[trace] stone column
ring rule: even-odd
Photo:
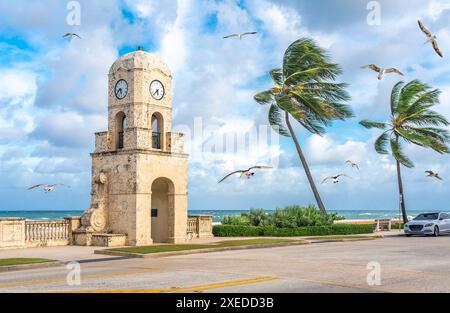
[[[67,217],[63,219],[69,224],[68,228],[69,234],[69,243],[70,245],[74,245],[75,244],[74,237],[74,232],[81,227],[81,217]]]
[[[168,228],[172,230],[173,237],[169,238],[170,243],[178,244],[179,243],[185,243],[187,240],[187,202],[188,204],[187,198],[187,194],[173,194],[174,204],[174,215],[172,220],[171,218],[171,222],[173,222],[173,229],[170,224]]]
[[[0,218],[0,248],[14,248],[25,247],[26,243],[25,242],[25,218]]]

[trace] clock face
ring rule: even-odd
[[[150,93],[155,100],[160,100],[164,97],[165,93],[165,90],[163,85],[160,81],[156,80],[150,84]]]
[[[116,83],[115,90],[115,94],[116,98],[120,100],[125,98],[127,96],[128,92],[128,85],[126,81],[124,80],[120,80]]]

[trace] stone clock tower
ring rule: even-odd
[[[169,67],[157,56],[141,50],[121,56],[112,66],[109,73],[108,131],[96,134],[96,148],[92,156],[92,199],[91,208],[86,211],[82,218],[82,227],[75,232],[75,243],[81,245],[98,245],[102,246],[121,245],[141,246],[156,243],[182,243],[186,241],[187,216],[187,185],[188,157],[184,152],[184,139],[182,134],[172,133],[172,77]]]

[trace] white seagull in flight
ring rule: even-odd
[[[443,55],[440,49],[439,48],[437,40],[437,36],[432,34],[425,26],[422,21],[418,20],[418,23],[421,30],[426,36],[427,38],[427,42],[426,40],[425,45],[429,43],[432,43],[432,45],[436,53],[442,58],[443,58]]]
[[[55,191],[56,187],[60,186],[63,187],[67,187],[63,184],[53,184],[49,185],[41,184],[37,184],[39,185],[35,185],[27,189],[28,191],[33,190],[37,188],[38,188],[42,187],[45,193],[50,193],[54,191]]]
[[[343,177],[352,178],[345,174],[340,174],[338,175],[325,178],[322,182],[322,184],[326,183],[328,180],[332,180],[333,182],[333,184],[338,184],[340,182],[340,178]]]
[[[244,33],[228,35],[228,36],[223,37],[224,39],[235,38],[240,38],[238,39],[242,40],[244,36],[255,35],[258,33],[256,32],[244,32]]]
[[[241,178],[246,177],[244,178],[251,179],[254,175],[255,177],[255,172],[254,172],[251,170],[258,169],[270,169],[273,167],[269,166],[255,166],[245,170],[239,170],[231,173],[226,176],[221,180],[220,179],[219,184],[221,183],[230,177],[236,174],[240,174],[239,178],[240,177]]]
[[[382,80],[385,74],[395,73],[400,75],[403,76],[405,75],[402,72],[395,68],[385,69],[381,68],[374,64],[368,64],[370,65],[365,65],[360,68],[366,69],[368,68],[378,73],[379,73],[378,78],[378,80]]]
[[[76,37],[80,39],[82,39],[81,36],[75,33],[65,33],[67,34],[63,35],[63,38],[67,38],[74,39],[72,38]]]

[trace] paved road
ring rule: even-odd
[[[96,291],[107,292],[113,290],[127,292],[138,290],[144,292],[311,292],[450,292],[450,237],[426,238],[391,237],[372,241],[315,244],[302,246],[240,251],[233,251],[149,259],[133,259],[87,258],[81,265],[82,278],[80,286],[68,286],[66,279],[68,271],[65,267],[61,267],[5,273],[0,273],[0,292],[45,292]],[[367,268],[368,262],[378,262],[381,266],[381,285],[370,287],[367,283],[367,275],[371,272]]]

